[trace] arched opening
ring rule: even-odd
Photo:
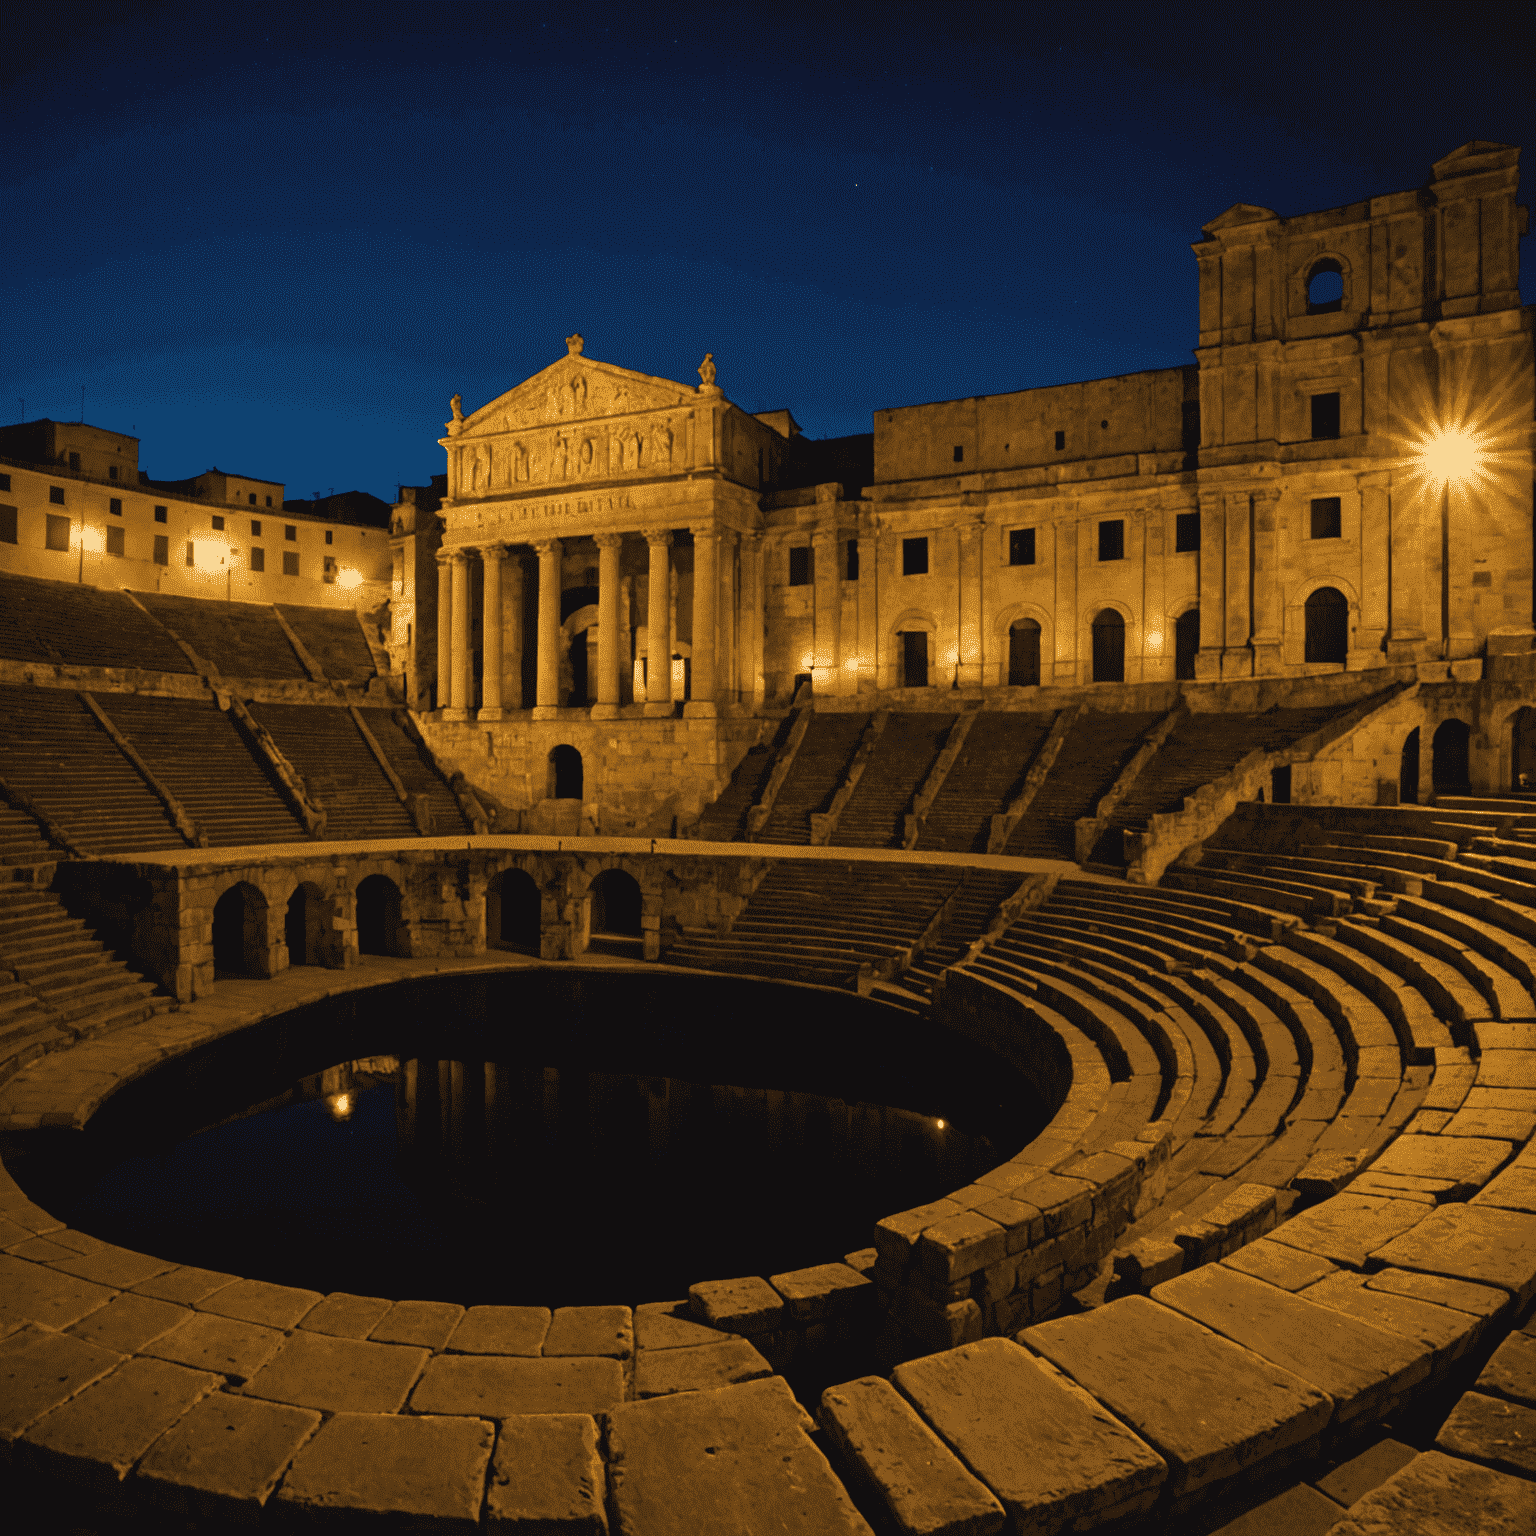
[[[1343,276],[1341,264],[1333,258],[1323,258],[1315,263],[1309,272],[1307,290],[1307,314],[1338,312],[1342,309],[1343,287]]]
[[[639,938],[641,934],[642,899],[639,884],[633,876],[619,868],[602,871],[593,881],[590,892],[591,906],[590,932],[595,936],[615,938]]]
[[[1123,683],[1124,677],[1125,622],[1118,610],[1105,608],[1096,615],[1092,624],[1092,661],[1094,682]]]
[[[902,687],[927,687],[929,662],[928,635],[924,630],[901,631],[898,637],[901,643]]]
[[[1418,798],[1420,767],[1420,732],[1416,726],[1406,737],[1401,752],[1399,799],[1401,804],[1417,804]]]
[[[1520,791],[1536,791],[1536,709],[1526,705],[1516,713],[1511,724],[1511,788]]]
[[[290,966],[331,964],[329,953],[331,905],[317,885],[306,882],[299,885],[290,897],[285,914],[284,935]]]
[[[266,976],[266,899],[257,888],[242,881],[224,892],[215,905],[212,924],[215,976]]]
[[[549,798],[582,800],[584,787],[582,757],[578,749],[569,745],[559,745],[552,749],[549,755]]]
[[[1344,594],[1332,587],[1321,587],[1309,595],[1305,603],[1305,662],[1343,664],[1346,659],[1348,644],[1348,602]]]
[[[1435,732],[1432,743],[1432,783],[1436,793],[1463,793],[1469,788],[1469,747],[1470,727],[1459,719],[1450,719],[1443,722]]]
[[[1012,622],[1009,633],[1009,674],[1008,681],[1010,686],[1037,686],[1040,681],[1041,628],[1034,619],[1022,618]]]
[[[535,880],[523,869],[508,869],[494,876],[487,888],[486,933],[488,946],[539,956],[541,950],[541,895]]]
[[[571,679],[571,687],[566,701],[569,706],[582,707],[588,705],[589,669],[589,643],[587,630],[580,630],[572,636],[569,645],[568,656]]]
[[[1196,676],[1196,657],[1200,647],[1200,619],[1198,606],[1185,611],[1176,618],[1174,628],[1175,650],[1175,680],[1194,680]]]
[[[401,893],[392,879],[376,873],[366,877],[358,886],[356,892],[356,921],[358,948],[361,954],[398,956],[403,953],[401,906]]]

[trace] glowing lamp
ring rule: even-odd
[[[1434,429],[1420,441],[1417,457],[1421,474],[1438,486],[1458,485],[1477,478],[1482,470],[1486,455],[1479,438],[1464,428],[1456,425]]]
[[[1161,651],[1164,637],[1161,631],[1152,630],[1147,632],[1146,639],[1146,648],[1150,654]]]
[[[92,553],[100,553],[105,547],[105,539],[104,530],[87,525],[81,527],[80,534],[82,546],[85,551]]]
[[[940,1118],[935,1121],[937,1129],[942,1130],[946,1128],[946,1120]]]
[[[364,578],[360,572],[351,568],[344,568],[338,573],[337,584],[344,589],[352,590],[361,585]]]
[[[351,1116],[354,1107],[352,1094],[348,1092],[342,1092],[329,1096],[326,1100],[329,1111],[334,1119],[339,1122],[347,1120]]]

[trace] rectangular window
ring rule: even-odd
[[[109,501],[109,509],[111,514],[115,516],[122,516],[122,502],[120,498],[111,498]]]
[[[166,506],[162,505],[156,505],[154,509],[154,518],[155,522],[163,524],[167,522],[168,514],[168,510]]]
[[[106,554],[121,557],[125,554],[125,530],[121,527],[109,527],[106,531]]]
[[[847,541],[846,562],[846,579],[850,581],[857,581],[859,577],[859,555],[858,540],[854,538]]]
[[[251,570],[255,572],[264,572],[264,549],[260,547],[253,547],[250,552]]]
[[[1201,513],[1195,512],[1176,513],[1175,552],[1193,552],[1201,549]]]
[[[1340,435],[1340,397],[1338,392],[1311,395],[1311,436],[1314,440],[1327,439],[1337,439]]]
[[[69,464],[71,471],[78,473],[81,467],[81,460],[79,452],[70,452],[68,456]]]
[[[809,546],[796,546],[789,549],[789,561],[788,584],[792,586],[803,586],[811,583],[810,564],[811,550]]]
[[[1012,566],[1032,565],[1036,563],[1035,544],[1035,528],[1009,530],[1008,563]]]
[[[296,542],[297,538],[297,530],[296,525],[285,525],[284,532],[285,541]]]
[[[959,463],[964,461],[964,450],[962,445],[955,445],[953,449],[953,462]]]
[[[326,556],[323,560],[323,573],[322,580],[326,583],[334,583],[336,578],[336,563],[333,558]]]
[[[327,529],[325,532],[324,541],[327,545],[331,545],[333,542],[333,530]]]
[[[1064,430],[1057,430],[1054,434],[1054,446],[1057,451],[1061,451],[1065,449],[1066,445],[1066,435]]]
[[[283,552],[283,575],[297,577],[300,573],[299,565],[301,556],[296,552]]]
[[[118,467],[114,465],[109,467],[109,478],[114,481],[118,479]]]
[[[67,517],[49,514],[46,520],[45,547],[52,551],[68,551],[70,547],[70,538],[71,520]]]
[[[155,535],[154,539],[153,552],[153,563],[162,566],[168,565],[168,537],[164,535]]]
[[[1110,561],[1124,559],[1124,520],[1102,520],[1098,526],[1098,557],[1100,561]]]
[[[225,523],[223,516],[214,514],[211,518],[211,526],[214,531],[224,531]]]
[[[249,505],[257,505],[257,493],[249,493]]]
[[[11,491],[11,478],[9,473],[0,473],[0,491],[7,492]]]
[[[1312,499],[1310,505],[1310,537],[1315,539],[1341,538],[1341,499],[1337,497]]]
[[[15,506],[5,505],[0,505],[0,543],[16,544],[18,540],[18,510]]]
[[[251,533],[252,537],[261,537],[262,533],[262,526],[260,520],[251,520]]]
[[[926,536],[903,539],[903,574],[908,576],[928,573],[928,540]]]
[[[272,508],[272,498],[269,494],[265,499],[265,504],[267,508]]]
[[[193,540],[186,541],[185,564],[189,567],[195,566],[195,545]]]
[[[60,505],[65,504],[64,488],[55,486],[50,488],[49,499],[51,504]]]

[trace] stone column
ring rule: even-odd
[[[477,717],[481,722],[493,722],[503,718],[502,682],[503,670],[503,636],[502,569],[506,546],[492,542],[481,549],[483,567],[482,676],[482,704]]]
[[[1225,500],[1225,549],[1226,565],[1225,588],[1225,646],[1222,662],[1222,677],[1252,676],[1253,656],[1250,644],[1252,629],[1249,601],[1249,587],[1251,576],[1251,528],[1252,510],[1249,492],[1228,494]]]
[[[825,510],[831,525],[815,528],[812,535],[814,624],[812,677],[814,692],[832,695],[841,692],[839,672],[841,658],[839,652],[841,604],[837,564],[838,546],[835,521],[837,504],[833,503]]]
[[[1221,674],[1221,655],[1226,633],[1225,608],[1226,529],[1224,499],[1219,495],[1200,496],[1201,546],[1198,558],[1201,647],[1196,657],[1196,678],[1203,681],[1218,681]]]
[[[690,528],[694,542],[693,598],[690,701],[685,705],[684,715],[707,717],[715,715],[715,659],[718,583],[718,538],[715,526],[711,523]]]
[[[739,699],[758,707],[763,703],[763,660],[762,539],[759,533],[749,532],[741,538],[740,642],[738,656]]]
[[[439,711],[446,711],[451,705],[451,658],[452,654],[451,635],[452,616],[451,571],[447,552],[439,552],[436,558],[438,567],[437,635],[437,677],[436,706]]]
[[[1279,552],[1279,506],[1281,494],[1279,488],[1255,492],[1253,499],[1253,540],[1252,561],[1253,609],[1252,624],[1253,670],[1258,676],[1283,672],[1281,648],[1283,636],[1283,598]]]
[[[598,632],[598,658],[597,699],[590,711],[593,719],[617,718],[620,700],[619,568],[622,533],[606,532],[594,536],[599,552]]]
[[[524,614],[524,573],[521,559],[513,558],[504,563],[501,574],[503,623],[502,628],[502,704],[504,715],[524,708],[522,681]]]
[[[471,683],[469,575],[467,550],[455,549],[450,554],[452,597],[452,628],[451,705],[443,717],[448,720],[463,721],[468,719]]]
[[[536,718],[552,718],[559,704],[560,659],[559,653],[562,544],[559,540],[543,540],[535,543],[534,547],[539,559],[539,583]]]
[[[1425,526],[1431,512],[1438,538],[1438,497],[1403,484],[1395,484],[1383,490],[1384,510],[1390,526],[1390,563],[1389,586],[1390,625],[1387,640],[1387,658],[1390,665],[1417,661],[1425,655],[1427,544]],[[1422,742],[1421,760],[1429,762],[1428,742]]]
[[[979,686],[982,681],[984,646],[982,630],[982,521],[977,517],[958,526],[957,681],[961,688]]]
[[[1387,486],[1390,471],[1360,477],[1358,498],[1343,496],[1344,530],[1347,537],[1351,515],[1358,518],[1361,555],[1361,607],[1359,623],[1354,638],[1354,648],[1363,653],[1358,659],[1351,656],[1349,664],[1378,665],[1389,624],[1390,520],[1387,510]]]
[[[664,530],[647,530],[645,535],[649,549],[647,628],[647,679],[645,712],[647,716],[670,716],[673,711],[671,695],[671,657],[672,647],[669,549],[672,541],[671,532]]]

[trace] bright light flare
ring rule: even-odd
[[[1432,430],[1422,439],[1417,452],[1417,466],[1420,474],[1436,488],[1448,486],[1465,486],[1480,480],[1486,472],[1488,453],[1479,435],[1457,423]]]
[[[326,1102],[332,1117],[338,1122],[347,1120],[353,1112],[354,1105],[352,1094],[348,1092],[341,1092],[329,1096]]]
[[[354,589],[362,584],[364,579],[362,573],[352,568],[344,568],[338,573],[337,584],[344,589]]]

